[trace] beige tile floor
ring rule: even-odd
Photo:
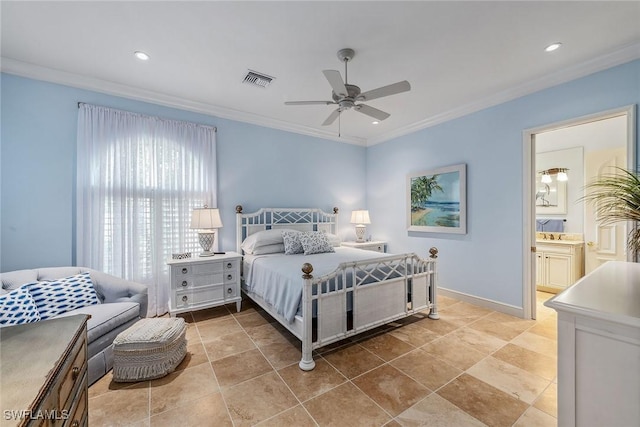
[[[297,367],[300,356],[300,342],[249,301],[243,301],[243,311],[236,313],[234,305],[185,314],[189,353],[176,371],[162,379],[132,384],[113,383],[110,373],[89,388],[89,426],[131,425],[136,426],[411,426],[556,426],[556,313],[541,304],[552,295],[538,292],[538,320],[523,320],[446,297],[439,298],[441,319],[436,321],[417,315],[381,328],[369,334],[318,352],[314,371],[304,372]]]

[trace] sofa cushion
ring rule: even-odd
[[[36,304],[31,295],[26,287],[21,287],[1,296],[0,297],[0,326],[7,326],[35,322],[40,320],[40,316]]]
[[[119,302],[115,303],[93,305],[80,308],[65,313],[57,317],[64,317],[76,314],[87,314],[92,315],[87,324],[88,332],[88,341],[89,343],[130,321],[139,317],[139,304],[132,302]]]
[[[30,283],[38,281],[38,275],[36,270],[15,270],[17,271],[6,272],[0,274],[0,278],[2,285],[2,289],[9,290],[17,289],[24,284]]]
[[[28,285],[27,286],[38,308],[42,320],[47,319],[72,310],[89,305],[98,304],[98,300],[89,272],[51,281],[39,281]]]

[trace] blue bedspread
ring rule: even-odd
[[[335,253],[326,253],[310,255],[298,254],[294,255],[274,254],[253,256],[248,261],[249,268],[244,273],[245,285],[248,291],[255,293],[275,308],[279,314],[283,315],[288,322],[293,321],[300,305],[302,298],[302,289],[303,281],[301,268],[304,263],[310,263],[313,267],[312,276],[317,277],[332,273],[341,262],[367,260],[391,256],[389,254],[344,247],[335,247]]]

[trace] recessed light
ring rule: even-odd
[[[375,125],[379,124],[379,121],[373,121],[372,124]]]
[[[138,59],[145,61],[149,60],[150,56],[144,52],[140,51],[135,51],[134,54]]]
[[[556,42],[552,44],[551,44],[545,48],[546,53],[547,52],[551,52],[556,50],[561,47],[562,43],[560,42]]]

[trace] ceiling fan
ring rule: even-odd
[[[352,108],[356,111],[372,117],[380,121],[384,120],[390,116],[390,114],[362,103],[356,104],[356,102],[363,101],[367,101],[408,91],[412,88],[407,80],[374,89],[363,93],[362,94],[359,86],[348,84],[347,63],[355,56],[355,50],[348,48],[338,50],[337,56],[345,65],[345,78],[343,82],[340,72],[335,70],[323,70],[324,75],[328,81],[332,88],[332,101],[293,101],[285,102],[285,105],[330,105],[334,104],[339,106],[336,110],[335,109],[321,125],[326,126],[332,124],[339,116],[342,111]]]

